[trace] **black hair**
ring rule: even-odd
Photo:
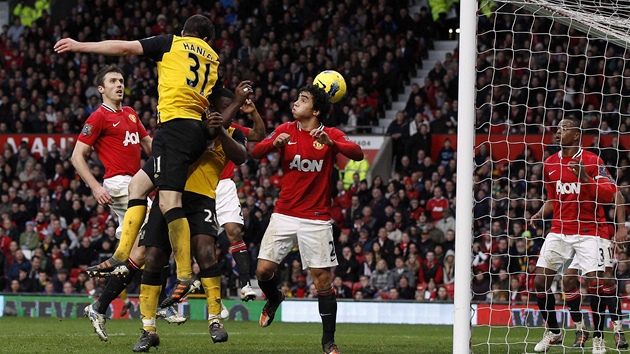
[[[189,18],[186,21],[183,28],[183,36],[189,36],[196,37],[201,39],[206,38],[210,40],[214,39],[215,34],[215,30],[213,25],[211,21],[206,16],[200,15],[194,15]]]
[[[227,98],[233,100],[235,96],[232,91],[222,86],[217,87],[215,86],[212,91],[212,93],[208,96],[208,100],[210,103],[212,111],[217,111],[217,108],[220,106],[222,98]]]
[[[563,119],[571,122],[573,126],[577,128],[581,128],[582,122],[580,119],[572,115],[568,116],[565,116]]]
[[[111,73],[120,73],[123,77],[124,79],[124,73],[122,69],[115,65],[109,65],[100,69],[97,74],[96,79],[97,86],[104,86],[104,78],[106,74]]]
[[[300,90],[300,92],[307,92],[311,94],[313,105],[313,109],[320,112],[318,119],[321,122],[326,118],[330,110],[330,98],[324,89],[314,85],[307,85]]]

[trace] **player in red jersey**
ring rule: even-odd
[[[539,309],[547,325],[543,338],[533,349],[537,352],[545,352],[551,345],[561,343],[563,337],[558,324],[555,312],[555,297],[549,290],[554,276],[566,261],[573,257],[583,271],[588,282],[592,300],[591,305],[595,327],[593,342],[593,353],[605,353],[602,329],[604,324],[599,309],[598,281],[604,274],[604,250],[599,239],[599,217],[603,215],[603,203],[614,203],[617,189],[603,166],[603,161],[596,155],[581,148],[581,121],[571,116],[560,121],[556,134],[556,140],[561,144],[561,151],[545,160],[543,168],[544,183],[547,194],[547,199],[541,209],[532,216],[530,223],[535,228],[538,220],[548,214],[553,213],[551,228],[541,249],[536,271],[535,284]]]
[[[118,217],[119,225],[116,231],[116,237],[120,238],[122,223],[127,208],[128,198],[127,188],[132,177],[141,168],[141,149],[151,156],[151,139],[133,108],[122,105],[124,93],[124,79],[122,70],[113,65],[101,68],[96,78],[98,89],[102,96],[103,103],[87,120],[77,140],[71,159],[73,165],[80,176],[91,189],[96,201],[102,205],[109,205]],[[106,341],[108,337],[104,327],[105,321],[104,317],[109,305],[126,287],[131,278],[114,278],[109,280],[99,300],[85,308],[85,316],[89,317],[99,338]],[[86,160],[93,148],[106,169],[102,187],[92,174]],[[137,244],[131,259],[143,261],[143,252],[138,253]]]
[[[117,215],[119,223],[116,235],[119,239],[128,202],[128,186],[132,178],[141,167],[141,148],[148,156],[152,153],[151,146],[152,140],[146,131],[134,109],[126,106],[122,106],[124,91],[124,79],[122,70],[113,65],[102,68],[97,75],[96,81],[103,100],[102,104],[87,120],[78,138],[71,159],[74,167],[86,184],[90,187],[95,198],[101,205],[108,205]],[[130,273],[120,277],[111,277],[97,301],[85,307],[84,313],[91,321],[95,331],[101,340],[107,341],[108,336],[105,330],[105,314],[112,301],[122,293],[138,270],[144,263],[144,247],[139,247],[136,240],[127,264]],[[105,175],[102,187],[91,172],[85,158],[91,153],[92,147],[105,167]],[[187,320],[173,309],[162,309],[161,317],[170,322],[182,323]],[[127,309],[132,304],[125,298],[125,305]]]
[[[250,257],[247,246],[244,242],[241,234],[244,222],[235,184],[232,179],[234,175],[235,164],[229,159],[222,173],[216,191],[216,212],[218,223],[225,231],[230,244],[230,251],[238,269],[241,288],[239,293],[242,301],[254,300],[257,296],[250,284]],[[232,123],[231,127],[243,131],[248,141],[258,142],[265,138],[265,125],[254,104],[251,100],[247,99],[241,108],[242,112],[251,115],[254,125],[252,129]],[[232,102],[235,96],[231,91],[225,88],[216,88],[221,91],[219,104],[223,107],[210,107],[216,111],[223,112]]]
[[[280,152],[284,175],[282,188],[268,227],[261,242],[256,273],[260,287],[268,300],[262,311],[259,323],[263,327],[269,326],[273,320],[277,309],[285,296],[278,290],[274,273],[278,265],[296,244],[299,246],[303,268],[310,269],[318,294],[319,310],[323,325],[322,347],[325,353],[339,353],[334,339],[337,305],[331,277],[330,269],[338,264],[332,233],[331,217],[329,211],[331,204],[331,177],[335,157],[337,153],[359,162],[364,157],[362,149],[338,129],[325,127],[320,122],[324,120],[330,106],[328,95],[321,89],[315,86],[307,86],[302,89],[293,105],[292,112],[296,121],[282,124],[264,140],[255,146],[251,154],[255,158],[260,159],[273,150]]]
[[[603,276],[598,286],[598,293],[602,298],[598,312],[603,314],[607,306],[614,329],[614,339],[616,348],[623,349],[629,347],[623,332],[621,317],[621,310],[617,293],[617,281],[614,272],[612,241],[608,223],[603,213],[598,213],[597,217],[598,223],[598,234],[604,257],[605,270]],[[581,299],[577,274],[581,268],[575,258],[563,275],[563,287],[568,308],[576,328],[576,337],[573,348],[582,348],[590,336],[585,324],[582,320]],[[615,242],[626,242],[627,232],[624,222],[626,218],[625,205],[625,199],[620,191],[616,192],[615,199],[615,209],[616,219],[621,221],[617,226],[617,230],[614,236]],[[600,175],[606,176],[607,172],[600,168]]]

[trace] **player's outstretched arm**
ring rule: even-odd
[[[113,203],[112,198],[104,187],[100,185],[96,179],[92,174],[85,158],[90,154],[92,147],[80,141],[77,141],[74,148],[71,158],[71,161],[76,171],[86,184],[90,187],[97,202],[102,205],[105,205]]]
[[[242,105],[241,110],[245,113],[251,115],[253,122],[253,129],[250,129],[247,135],[247,140],[253,142],[257,142],[261,141],[265,138],[266,134],[265,126],[264,122],[262,118],[257,110],[255,105],[251,99],[246,99],[245,103]]]
[[[112,56],[137,55],[143,55],[144,53],[143,48],[140,42],[136,40],[132,41],[112,40],[107,40],[99,42],[79,42],[70,38],[63,38],[54,45],[54,49],[56,53],[73,52],[91,53]]]

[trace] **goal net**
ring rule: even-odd
[[[472,284],[473,308],[473,323],[471,349],[474,353],[513,353],[534,352],[534,346],[542,339],[545,325],[538,308],[534,286],[535,263],[545,237],[550,229],[550,214],[534,229],[528,225],[531,216],[540,210],[544,200],[542,166],[543,159],[560,150],[555,138],[556,127],[563,117],[574,116],[582,121],[582,147],[600,156],[628,201],[630,130],[630,34],[630,1],[531,0],[496,3],[481,3],[477,18],[477,42],[475,119],[476,135],[475,145]],[[567,296],[562,290],[562,276],[556,276],[551,288],[556,300],[556,317],[564,335],[564,342],[551,347],[550,353],[572,352],[576,329],[566,306]],[[618,295],[624,313],[629,311],[630,273],[625,252],[618,248],[613,257],[618,278]],[[581,280],[583,319],[592,338],[585,343],[585,351],[592,351],[593,319],[589,305],[587,283]],[[615,347],[612,323],[607,315],[604,338],[609,351]],[[604,208],[611,227],[614,231],[615,208],[609,205]]]

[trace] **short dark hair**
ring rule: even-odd
[[[187,19],[184,25],[183,30],[183,36],[189,36],[196,37],[201,39],[206,38],[210,40],[214,39],[215,33],[214,27],[210,19],[203,15],[194,15]]]
[[[573,126],[577,128],[581,128],[582,123],[581,119],[578,118],[572,115],[568,116],[566,116],[562,119],[565,120],[566,120],[572,123]]]
[[[115,65],[109,65],[100,69],[97,74],[96,79],[97,86],[104,86],[104,78],[106,74],[114,72],[115,73],[120,73],[124,78],[124,73],[122,69]]]
[[[208,97],[211,107],[212,111],[217,111],[221,104],[221,99],[226,98],[233,100],[235,97],[234,93],[230,90],[222,86],[215,86],[212,91],[212,92]]]
[[[330,98],[324,89],[314,85],[307,85],[300,90],[300,92],[306,92],[310,93],[312,98],[313,104],[313,109],[320,112],[318,119],[321,122],[326,118],[330,110]]]

